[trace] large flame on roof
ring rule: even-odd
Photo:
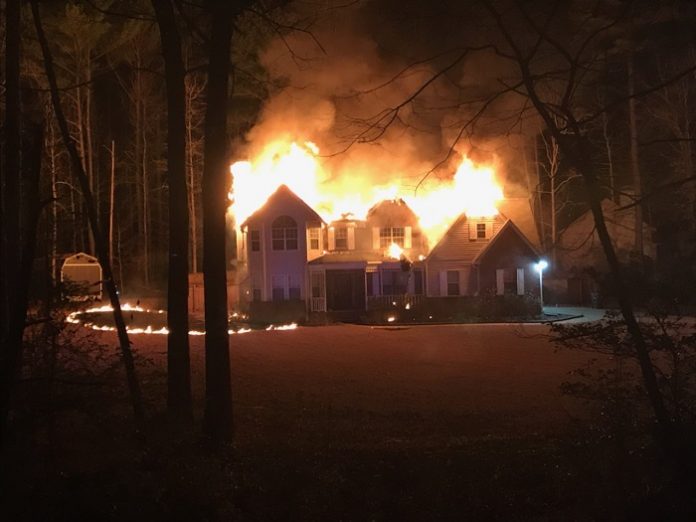
[[[496,180],[494,168],[488,165],[478,165],[468,158],[464,158],[452,179],[444,181],[434,179],[426,181],[416,193],[413,188],[413,183],[408,184],[398,180],[386,185],[377,185],[351,180],[351,193],[346,193],[345,186],[334,182],[322,166],[318,147],[311,142],[298,143],[280,140],[268,143],[254,161],[238,161],[231,165],[232,183],[230,210],[238,226],[263,205],[279,186],[285,184],[328,222],[350,215],[357,219],[364,219],[369,209],[379,201],[403,199],[417,215],[422,229],[432,245],[462,212],[472,217],[489,217],[497,214],[496,204],[503,198],[503,192]]]

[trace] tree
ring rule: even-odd
[[[70,135],[68,124],[63,112],[51,54],[47,39],[44,32],[39,11],[38,0],[31,0],[31,9],[35,27],[44,60],[45,71],[49,86],[54,111],[64,145],[69,154],[74,174],[78,179],[83,195],[88,214],[91,229],[95,242],[96,253],[103,270],[103,284],[109,296],[113,310],[114,322],[117,330],[122,358],[124,363],[131,401],[136,422],[139,426],[143,424],[144,415],[142,397],[134,363],[133,355],[130,344],[110,263],[108,247],[105,237],[101,231],[88,176],[84,169],[83,164],[75,144]]]
[[[218,442],[231,439],[232,434],[232,407],[228,323],[226,270],[225,252],[227,197],[229,184],[227,118],[229,83],[230,51],[232,32],[232,21],[235,5],[227,0],[211,0],[208,4],[211,22],[206,100],[203,184],[203,250],[205,337],[205,359],[206,381],[204,423],[205,433],[213,440]]]
[[[2,284],[0,328],[0,373],[0,438],[4,435],[5,424],[8,414],[11,390],[20,365],[24,317],[15,302],[21,295],[19,276],[20,260],[17,255],[20,251],[20,149],[21,145],[20,112],[20,46],[21,4],[19,0],[9,0],[6,4],[6,25],[5,64],[6,96],[4,129],[5,133],[5,163],[3,171],[4,176],[0,183],[2,187],[2,242]],[[15,323],[21,314],[21,326]]]
[[[188,329],[188,271],[189,223],[186,169],[186,143],[184,70],[180,38],[172,5],[169,0],[153,0],[162,43],[167,93],[167,155],[169,190],[169,262],[168,285],[168,412],[172,418],[191,421],[193,415],[191,398]]]
[[[624,13],[620,12],[609,22],[597,20],[593,28],[583,33],[574,47],[566,46],[555,35],[553,28],[556,12],[552,11],[538,20],[523,3],[514,1],[511,9],[504,11],[492,2],[486,1],[484,7],[503,36],[505,47],[499,54],[516,66],[523,88],[517,91],[528,98],[549,132],[558,143],[560,151],[583,178],[587,201],[593,216],[597,233],[608,263],[618,304],[640,366],[643,382],[660,431],[659,441],[668,454],[676,461],[680,453],[678,437],[670,414],[658,385],[656,374],[647,344],[635,315],[633,302],[625,281],[624,273],[609,235],[601,205],[603,190],[592,162],[593,155],[584,125],[588,118],[579,105],[576,96],[586,75],[599,39],[618,24]],[[545,72],[535,60],[542,51],[555,53],[563,67],[558,74]],[[545,93],[552,91],[561,92],[560,101],[545,99]],[[600,116],[605,108],[593,114],[593,119]],[[514,23],[510,20],[513,14],[518,17]],[[631,91],[630,99],[637,95]]]

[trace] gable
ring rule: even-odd
[[[452,225],[432,250],[428,259],[443,261],[454,261],[466,263],[472,263],[479,253],[486,248],[489,243],[493,240],[502,228],[505,222],[503,217],[499,215],[481,220],[476,219],[475,222],[483,222],[488,224],[491,228],[491,239],[479,240],[471,237],[470,232],[470,222],[466,215],[462,214]]]
[[[520,258],[525,258],[535,262],[538,258],[538,254],[533,246],[515,225],[512,221],[508,220],[503,228],[486,247],[485,249],[481,251],[475,260],[476,264],[483,264],[494,260],[498,264],[516,264]]]
[[[540,250],[541,244],[539,233],[529,197],[527,198],[506,198],[499,203],[499,209],[500,213],[503,217],[511,220],[535,249]]]
[[[291,217],[300,222],[315,222],[317,225],[324,222],[322,218],[306,203],[286,186],[282,184],[269,198],[264,205],[245,220],[240,227],[245,228],[260,223],[272,221],[278,217],[286,215]]]

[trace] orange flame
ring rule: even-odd
[[[354,192],[347,194],[343,187],[331,181],[318,158],[319,149],[311,142],[298,143],[279,140],[268,144],[253,161],[239,161],[232,164],[230,168],[233,177],[232,190],[229,195],[231,202],[230,210],[238,226],[265,203],[280,185],[285,184],[328,222],[350,214],[357,219],[364,219],[372,206],[382,200],[403,199],[419,218],[421,227],[432,245],[442,235],[456,218],[463,212],[470,216],[482,217],[497,215],[497,203],[503,199],[503,190],[496,180],[494,169],[490,166],[475,165],[469,158],[465,158],[452,179],[438,183],[429,181],[416,193],[398,180],[388,185],[359,184],[359,179],[350,179]]]

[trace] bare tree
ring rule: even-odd
[[[4,435],[4,429],[8,411],[11,389],[19,367],[21,356],[21,332],[12,331],[13,301],[19,296],[18,279],[20,265],[18,255],[20,248],[20,132],[20,48],[21,4],[19,0],[9,0],[6,5],[5,84],[5,149],[4,177],[0,182],[2,189],[2,251],[4,255],[0,261],[3,265],[2,302],[0,324],[0,338],[2,342],[0,356],[0,400],[1,430],[0,437]]]
[[[51,53],[43,28],[39,11],[38,0],[31,0],[31,7],[35,28],[44,59],[45,71],[49,86],[54,111],[64,144],[69,154],[74,174],[78,179],[83,195],[95,244],[97,256],[102,267],[103,273],[103,283],[109,296],[113,308],[114,322],[117,330],[122,357],[126,371],[127,380],[136,423],[140,426],[144,419],[143,402],[130,344],[110,263],[107,242],[101,231],[95,206],[89,183],[89,179],[84,169],[83,164],[75,144],[70,135],[68,124],[63,112]]]
[[[601,205],[603,190],[595,169],[592,164],[592,152],[584,127],[588,117],[577,105],[576,95],[583,80],[588,72],[588,62],[592,60],[592,46],[596,44],[599,38],[619,23],[618,17],[588,31],[573,48],[563,45],[551,31],[557,13],[553,10],[538,21],[521,2],[513,2],[510,10],[503,12],[493,2],[486,1],[483,5],[503,37],[507,48],[499,53],[516,67],[524,89],[517,92],[528,98],[549,132],[557,141],[560,149],[564,156],[583,178],[588,205],[593,216],[597,233],[608,264],[620,310],[628,332],[632,339],[641,371],[644,385],[660,430],[660,441],[667,452],[676,458],[678,442],[673,422],[657,383],[657,378],[646,342],[636,318],[630,292],[626,285],[623,271],[610,237]],[[543,47],[544,51],[555,52],[564,66],[560,73],[555,75],[535,70],[536,60]],[[560,102],[545,100],[544,94],[550,82],[554,85],[554,90],[561,92]],[[604,108],[589,116],[593,119],[600,116]],[[517,17],[514,26],[511,20],[513,14]],[[635,97],[637,92],[632,92],[630,97]]]
[[[226,0],[209,0],[208,5],[211,21],[208,74],[206,101],[203,186],[203,242],[204,302],[206,333],[205,337],[206,381],[204,427],[206,434],[214,441],[230,440],[232,433],[232,408],[228,322],[225,245],[226,231],[227,196],[229,184],[228,159],[227,111],[220,108],[227,108],[229,85],[230,51],[232,32],[232,24],[235,4]]]
[[[186,140],[184,72],[180,38],[172,5],[170,0],[152,0],[161,36],[166,81],[168,134],[167,154],[169,191],[169,262],[168,285],[168,412],[171,418],[190,422],[193,417],[191,393],[188,330],[188,270],[189,224],[186,170]]]

